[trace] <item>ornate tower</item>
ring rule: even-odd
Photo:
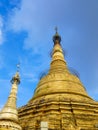
[[[10,94],[6,103],[3,109],[1,110],[0,115],[0,130],[8,130],[6,129],[11,130],[22,130],[21,126],[19,125],[18,116],[18,112],[16,106],[17,92],[18,84],[20,83],[20,79],[19,74],[17,71],[16,73],[13,77],[11,81],[12,85],[12,88]]]
[[[31,130],[29,129],[35,130],[39,130],[45,124],[46,129],[51,130],[98,130],[98,102],[96,102],[90,97],[88,95],[83,85],[80,80],[77,76],[72,74],[68,69],[67,64],[64,58],[63,52],[61,44],[61,38],[56,29],[56,33],[53,37],[54,47],[53,46],[52,56],[52,60],[50,65],[50,69],[47,75],[42,78],[39,82],[35,91],[34,95],[30,101],[24,106],[20,108],[19,109],[19,119],[21,124],[23,128],[23,130]]]

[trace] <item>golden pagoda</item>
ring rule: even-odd
[[[16,106],[17,92],[18,84],[20,83],[20,79],[19,74],[17,71],[16,73],[13,77],[11,81],[12,85],[12,88],[10,94],[6,103],[2,110],[1,109],[0,116],[0,130],[22,130],[22,129],[19,123],[18,116],[18,112]]]
[[[26,105],[18,109],[19,115],[19,120],[23,130],[98,130],[98,102],[94,101],[91,97],[89,97],[85,89],[79,78],[71,73],[68,68],[65,60],[61,44],[61,38],[56,29],[56,33],[53,38],[54,45],[52,53],[52,60],[50,66],[50,68],[48,74],[41,79],[38,84],[35,90],[35,92],[33,96]]]
[[[50,66],[49,72],[43,77],[41,79],[38,84],[36,88],[33,96],[28,102],[25,106],[20,107],[18,110],[18,114],[17,116],[16,103],[16,99],[17,85],[19,84],[20,80],[19,75],[17,74],[13,77],[12,82],[13,80],[12,90],[7,102],[5,106],[2,110],[0,114],[0,130],[21,130],[21,126],[23,130],[98,130],[98,102],[94,101],[87,93],[84,86],[83,85],[80,80],[77,76],[71,73],[67,66],[67,64],[64,58],[63,50],[61,44],[61,38],[56,29],[56,33],[53,37],[53,41],[54,43],[52,54],[52,60]],[[18,120],[18,115],[19,117],[19,123]],[[9,129],[7,129],[8,126]]]

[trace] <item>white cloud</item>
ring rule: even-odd
[[[24,42],[24,48],[26,49],[33,48],[33,51],[35,51],[35,53],[40,53],[38,52],[42,53],[41,52],[40,48],[44,46],[45,43],[42,41],[45,41],[46,36],[48,37],[47,35],[49,34],[45,33],[47,29],[48,29],[50,28],[48,27],[52,25],[50,24],[48,19],[51,17],[48,13],[49,13],[49,10],[47,10],[46,5],[41,4],[41,6],[36,0],[36,2],[32,0],[29,0],[29,3],[28,0],[22,0],[21,6],[20,10],[19,8],[15,8],[13,11],[13,16],[11,13],[10,18],[8,25],[9,24],[11,24],[7,26],[9,26],[9,29],[11,29],[15,32],[17,32],[26,31],[28,34]],[[36,42],[36,43],[34,42],[35,40]],[[45,11],[46,8],[46,13]],[[46,29],[44,28],[48,28]],[[47,46],[49,46],[48,44]],[[44,1],[43,2],[44,4]]]
[[[13,16],[11,20],[13,20],[11,22],[13,23],[11,24],[14,31],[19,31],[24,30],[28,31],[26,30],[31,30],[32,22],[34,21],[32,17],[33,17],[33,5],[32,7],[33,3],[32,0],[29,0],[29,2],[26,0],[25,1],[23,0],[21,5],[21,9],[16,8],[13,10],[14,14],[14,18]]]
[[[21,8],[20,9],[16,8],[13,10],[13,16],[11,16],[11,20],[10,23],[11,21],[10,27],[14,30],[12,31],[17,31],[15,32],[19,31],[23,31],[24,30],[30,32],[34,26],[34,17],[33,19],[34,15],[34,11],[33,13],[34,9],[33,4],[34,4],[32,0],[29,0],[29,3],[28,0],[22,0]]]

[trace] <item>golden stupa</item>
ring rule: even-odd
[[[23,106],[17,110],[16,103],[17,95],[17,91],[18,85],[20,82],[19,72],[18,71],[12,79],[12,88],[8,99],[7,102],[3,108],[0,113],[0,130],[98,130],[98,102],[94,101],[91,97],[89,97],[85,89],[85,88],[78,77],[70,72],[65,61],[63,52],[61,44],[61,38],[56,29],[56,33],[53,38],[54,45],[52,53],[52,60],[50,66],[50,68],[48,74],[43,77],[39,82],[37,87],[36,87],[34,95],[28,102],[25,106]]]
[[[63,51],[61,45],[61,38],[56,30],[56,33],[53,38],[54,45],[52,53],[52,60],[50,65],[50,69],[47,75],[45,76],[40,80],[33,96],[26,105],[18,109],[19,115],[19,120],[23,130],[98,130],[98,102],[94,101],[91,97],[89,97],[85,89],[85,88],[78,77],[74,75],[69,71],[65,59],[64,61],[64,56]]]
[[[0,130],[22,130],[21,126],[20,126],[18,117],[18,113],[16,105],[17,95],[18,84],[20,83],[20,79],[18,71],[13,77],[11,81],[12,84],[12,88],[10,94],[6,103],[2,110],[0,112]]]

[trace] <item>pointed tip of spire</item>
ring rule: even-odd
[[[56,31],[55,35],[53,36],[53,40],[54,44],[59,43],[59,45],[61,41],[61,37],[58,33],[58,29],[59,28],[55,27],[55,31]]]
[[[19,72],[15,72],[17,73],[12,77],[11,83],[13,84],[14,83],[20,84],[20,79]]]
[[[19,73],[20,67],[20,63],[17,64],[17,69],[16,73],[12,78],[11,82],[12,84],[16,82],[18,84],[20,84],[20,78]]]
[[[21,71],[20,70],[20,62],[16,65],[17,67],[17,72]]]
[[[55,29],[57,35],[58,32],[58,27],[56,25]]]

